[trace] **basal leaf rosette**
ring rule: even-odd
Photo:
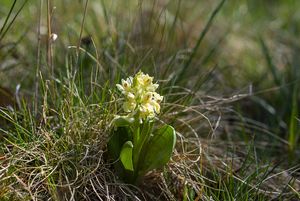
[[[164,97],[155,92],[159,85],[153,82],[153,77],[140,71],[134,77],[130,77],[125,80],[122,78],[121,83],[116,85],[119,91],[123,94],[124,98],[123,109],[128,115],[125,117],[138,119],[140,123],[148,119],[153,119],[156,115],[160,113],[160,104]]]

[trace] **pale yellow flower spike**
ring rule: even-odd
[[[125,100],[123,106],[124,111],[128,113],[127,117],[133,117],[137,118],[141,122],[146,119],[151,119],[155,117],[155,115],[160,113],[160,103],[164,97],[155,92],[159,85],[157,84],[153,84],[153,77],[140,71],[134,77],[130,77],[125,80],[123,79],[121,80],[121,84],[117,84],[116,86],[121,93],[125,96]]]

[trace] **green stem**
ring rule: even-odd
[[[134,134],[133,139],[134,137],[133,147],[134,145],[133,152],[133,165],[134,169],[132,181],[133,183],[137,183],[136,182],[140,176],[139,171],[139,166],[141,156],[143,156],[143,148],[145,144],[146,144],[150,137],[153,124],[152,122],[148,121],[144,121],[141,125],[139,122],[136,124],[135,123]]]
[[[136,153],[137,145],[140,139],[140,127],[139,125],[135,123],[134,125],[133,132],[133,157],[132,155],[133,159],[133,164],[134,172],[136,171],[137,163],[137,157]]]

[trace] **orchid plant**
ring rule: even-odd
[[[125,115],[121,116],[116,116],[112,122],[114,127],[112,135],[108,144],[108,147],[111,158],[116,161],[120,159],[115,165],[116,168],[120,175],[126,182],[135,183],[139,181],[142,176],[153,169],[162,167],[170,160],[176,141],[176,134],[174,128],[169,125],[165,125],[157,129],[154,129],[154,124],[156,119],[156,115],[160,113],[160,104],[164,97],[154,91],[160,86],[157,83],[153,84],[153,77],[140,71],[134,77],[130,77],[125,80],[121,79],[121,84],[117,84],[116,86],[124,98],[123,107]]]

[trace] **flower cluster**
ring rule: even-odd
[[[146,74],[140,71],[134,77],[130,77],[125,80],[122,78],[121,83],[116,85],[119,90],[120,90],[125,97],[125,100],[123,104],[123,108],[125,112],[129,113],[127,117],[137,117],[141,122],[148,118],[150,119],[155,117],[155,115],[160,113],[160,103],[164,98],[154,91],[160,86],[157,84],[153,84],[153,78]]]

